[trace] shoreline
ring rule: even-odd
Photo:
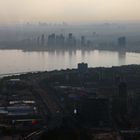
[[[69,68],[65,69],[61,69],[59,70],[60,69],[49,70],[35,71],[20,72],[14,73],[10,73],[0,74],[0,80],[6,77],[16,76],[20,76],[30,74],[38,74],[41,73],[39,74],[47,73],[58,72],[71,71],[79,70],[76,68]],[[140,67],[140,64],[132,64],[128,65],[124,65],[118,66],[114,66],[106,67],[104,66],[100,67],[102,66],[98,67],[88,67],[88,69],[109,69],[116,68],[131,67],[136,67],[136,66]]]
[[[103,47],[88,47],[84,48],[80,47],[74,47],[76,48],[72,47],[73,48],[67,47],[46,47],[48,46],[40,47],[36,46],[34,47],[30,46],[32,47],[4,47],[0,46],[0,50],[20,50],[26,52],[30,51],[31,52],[38,51],[42,52],[42,51],[46,52],[44,51],[75,51],[79,50],[84,51],[96,51],[94,50],[105,51],[121,52],[136,53],[140,53],[140,47],[135,48],[131,48],[127,46],[123,48],[106,47],[107,48]],[[115,47],[117,47],[116,45]]]

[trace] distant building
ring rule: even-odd
[[[73,38],[73,34],[71,33],[69,33],[69,39],[72,39]]]
[[[126,37],[122,36],[124,37],[119,37],[118,40],[118,46],[123,46],[121,47],[126,46]]]
[[[59,34],[61,35],[57,35],[56,38],[56,43],[55,41],[56,45],[57,46],[63,47],[65,42],[65,36],[64,38],[63,34]]]
[[[69,33],[66,44],[67,44],[67,46],[71,47],[75,47],[76,45],[76,40],[72,33]]]
[[[41,36],[41,45],[44,46],[45,38],[43,33]]]
[[[54,33],[48,36],[48,46],[55,46],[56,42],[56,35]]]
[[[37,37],[37,44],[39,47],[40,43],[40,37]]]
[[[88,69],[88,64],[86,63],[79,63],[78,66],[78,70],[81,72],[86,72]]]
[[[92,42],[89,40],[87,40],[87,44],[86,45],[87,47],[91,47],[92,46]]]
[[[81,45],[83,48],[86,44],[85,36],[81,36]]]

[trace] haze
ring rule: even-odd
[[[63,21],[72,23],[79,22],[90,22],[104,20],[108,21],[109,20],[136,20],[134,21],[140,20],[140,1],[138,0],[0,0],[0,22],[4,23],[15,22],[36,22],[40,21],[49,22],[61,22]]]

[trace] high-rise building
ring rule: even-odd
[[[54,33],[48,36],[48,46],[55,46],[56,42],[56,35]]]
[[[44,46],[45,38],[43,33],[41,36],[41,45]]]
[[[39,47],[40,43],[40,37],[37,37],[37,44]]]
[[[69,33],[66,44],[67,44],[67,46],[71,47],[75,47],[76,45],[76,40],[72,33]]]
[[[78,66],[78,70],[81,72],[86,72],[88,69],[88,64],[86,63],[79,63]]]
[[[85,36],[81,36],[81,45],[83,48],[86,44]]]
[[[91,47],[92,46],[92,42],[89,40],[87,40],[87,44],[86,45],[87,47]]]
[[[122,46],[126,46],[126,37],[122,36],[124,37],[119,37],[118,40],[118,45],[124,47]]]
[[[65,36],[64,38],[63,34],[59,34],[61,35],[57,35],[56,38],[56,46],[63,47],[65,42]]]
[[[71,33],[69,33],[69,37],[67,38],[72,39],[73,38],[73,34]]]

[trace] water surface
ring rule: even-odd
[[[121,51],[122,52],[112,51],[91,50],[66,50],[36,51],[29,51],[25,52],[21,50],[0,50],[0,74],[16,73],[21,72],[37,71],[41,71],[48,70],[48,71],[57,69],[57,70],[69,68],[75,68],[77,67],[77,63],[83,62],[88,63],[89,67],[97,67],[102,66],[107,67],[124,65],[133,64],[140,64],[140,53],[133,53]]]

